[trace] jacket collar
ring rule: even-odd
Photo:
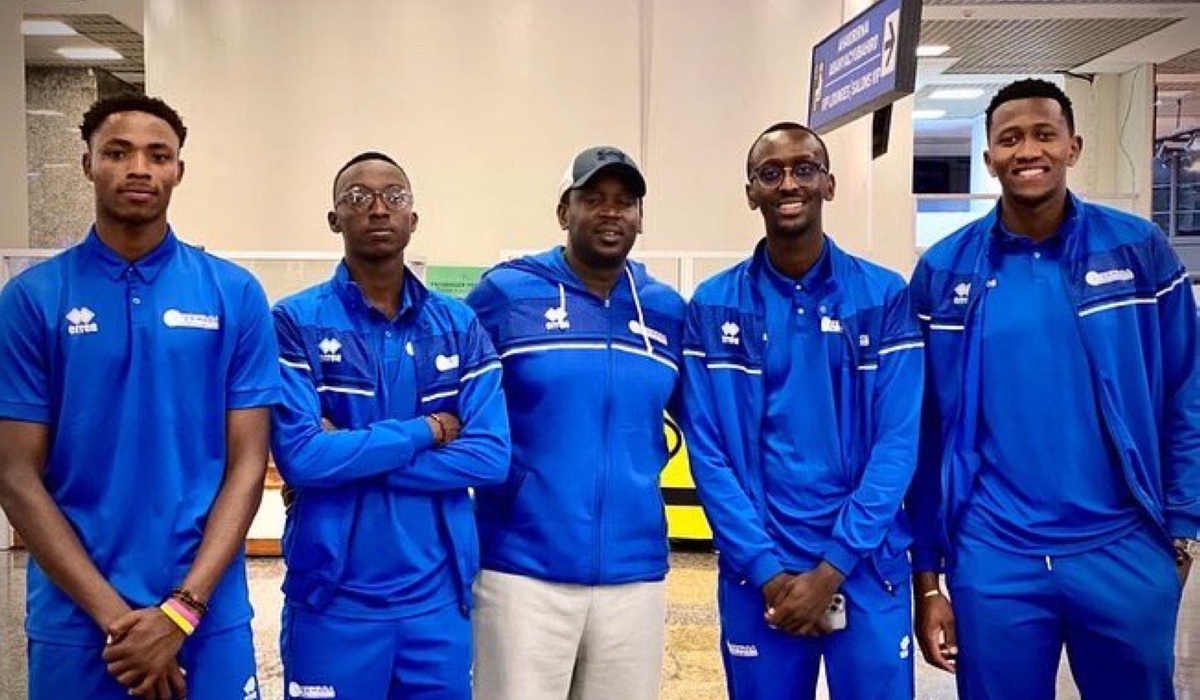
[[[348,267],[343,259],[338,265],[331,282],[336,293],[349,308],[361,313],[374,311],[360,288],[351,277]],[[418,313],[429,296],[429,291],[410,268],[406,266],[397,319]]]

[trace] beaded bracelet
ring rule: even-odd
[[[447,433],[446,425],[436,413],[428,416],[431,419],[439,426],[439,435],[435,437],[435,441],[440,445],[444,444]]]
[[[180,587],[172,590],[171,597],[179,601],[197,613],[202,617],[208,613],[208,607],[205,603],[201,601],[192,593],[186,589]]]

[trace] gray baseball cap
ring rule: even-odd
[[[631,185],[636,196],[643,197],[647,191],[645,181],[636,163],[625,153],[619,149],[609,146],[596,146],[583,151],[576,156],[568,167],[559,185],[558,194],[560,200],[567,191],[584,187],[598,173],[605,170],[610,170],[626,178]]]

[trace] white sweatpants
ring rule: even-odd
[[[664,581],[603,586],[587,586],[555,583],[483,569],[474,586],[476,606],[472,616],[475,651],[474,698],[478,700],[656,700],[659,695],[665,638],[666,590]]]

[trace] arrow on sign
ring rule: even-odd
[[[886,36],[884,44],[885,57],[884,58],[884,66],[890,66],[892,62],[894,50],[896,42],[895,31],[895,24],[889,16],[886,26]]]

